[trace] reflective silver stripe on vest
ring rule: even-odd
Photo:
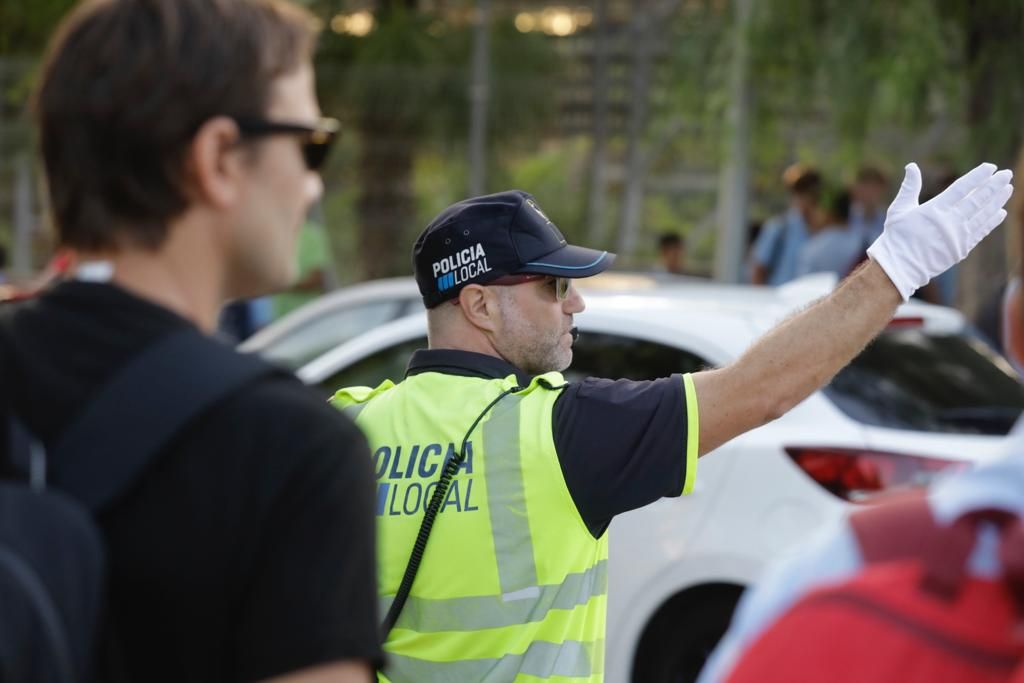
[[[485,452],[486,482],[489,512],[501,591],[507,601],[533,600],[540,596],[523,480],[520,443],[520,406],[523,396],[510,395],[497,404],[482,429]]]
[[[400,627],[423,633],[458,631],[472,631],[543,621],[551,610],[568,610],[588,603],[593,597],[607,594],[607,561],[603,560],[584,572],[567,575],[561,584],[536,587],[538,595],[534,600],[508,601],[499,596],[480,596],[443,599],[433,599],[409,596],[400,620]],[[381,613],[386,615],[394,596],[380,598]]]
[[[570,677],[588,677],[600,672],[592,669],[591,662],[599,662],[603,648],[603,640],[593,644],[570,641],[561,644],[538,641],[531,644],[525,653],[506,655],[500,658],[439,662],[387,653],[388,664],[383,673],[394,683],[451,683],[455,682],[492,683],[507,683],[515,679],[518,673],[543,678],[555,676]]]

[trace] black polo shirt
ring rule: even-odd
[[[693,399],[688,403],[684,376],[676,375],[650,381],[618,380],[592,378],[566,384],[555,403],[552,427],[555,447],[568,489],[584,522],[595,538],[602,535],[615,515],[643,506],[663,497],[679,496],[692,481],[696,465],[697,433],[690,434],[689,424],[696,431],[696,405]],[[515,375],[522,387],[528,386],[532,377],[499,357],[464,351],[439,349],[416,351],[409,363],[407,376],[427,372],[495,379]]]

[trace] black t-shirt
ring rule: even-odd
[[[355,426],[296,380],[284,375],[257,381],[199,416],[169,443],[126,496],[98,516],[107,547],[109,595],[104,647],[106,667],[118,662],[127,681],[251,681],[342,659],[380,660],[376,598],[372,470],[365,440]],[[0,393],[51,449],[92,393],[129,358],[151,342],[191,324],[170,311],[110,285],[70,281],[15,310],[9,335],[0,335]]]
[[[553,439],[567,487],[585,524],[596,538],[602,535],[615,515],[640,507],[661,498],[682,495],[687,476],[687,464],[695,468],[695,457],[688,459],[688,409],[683,379],[679,374],[650,381],[616,380],[593,378],[567,384],[556,400],[552,419]],[[463,351],[438,349],[416,351],[409,364],[408,374],[431,372],[499,379],[515,374],[521,387],[529,385],[530,376],[498,357]]]

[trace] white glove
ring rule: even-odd
[[[888,208],[883,233],[867,250],[868,256],[882,267],[905,301],[919,288],[966,257],[973,247],[1006,218],[1006,211],[1002,208],[1012,194],[1012,172],[1008,170],[996,171],[996,165],[983,163],[957,180],[944,191],[924,204],[919,206],[921,175],[918,166],[912,162],[905,167],[905,177],[897,195]]]

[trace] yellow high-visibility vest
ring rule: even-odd
[[[607,534],[596,540],[581,518],[564,480],[552,437],[552,411],[565,379],[558,373],[547,373],[498,401],[469,435],[465,459],[454,478],[432,532],[408,600],[385,645],[388,661],[380,680],[395,683],[525,683],[530,682],[575,683],[603,681],[607,583]],[[378,572],[381,612],[385,614],[398,589],[427,505],[446,460],[458,453],[470,427],[494,399],[517,386],[515,375],[496,380],[428,372],[410,376],[398,385],[388,381],[376,388],[358,387],[339,390],[331,401],[356,421],[369,439],[377,476]]]

